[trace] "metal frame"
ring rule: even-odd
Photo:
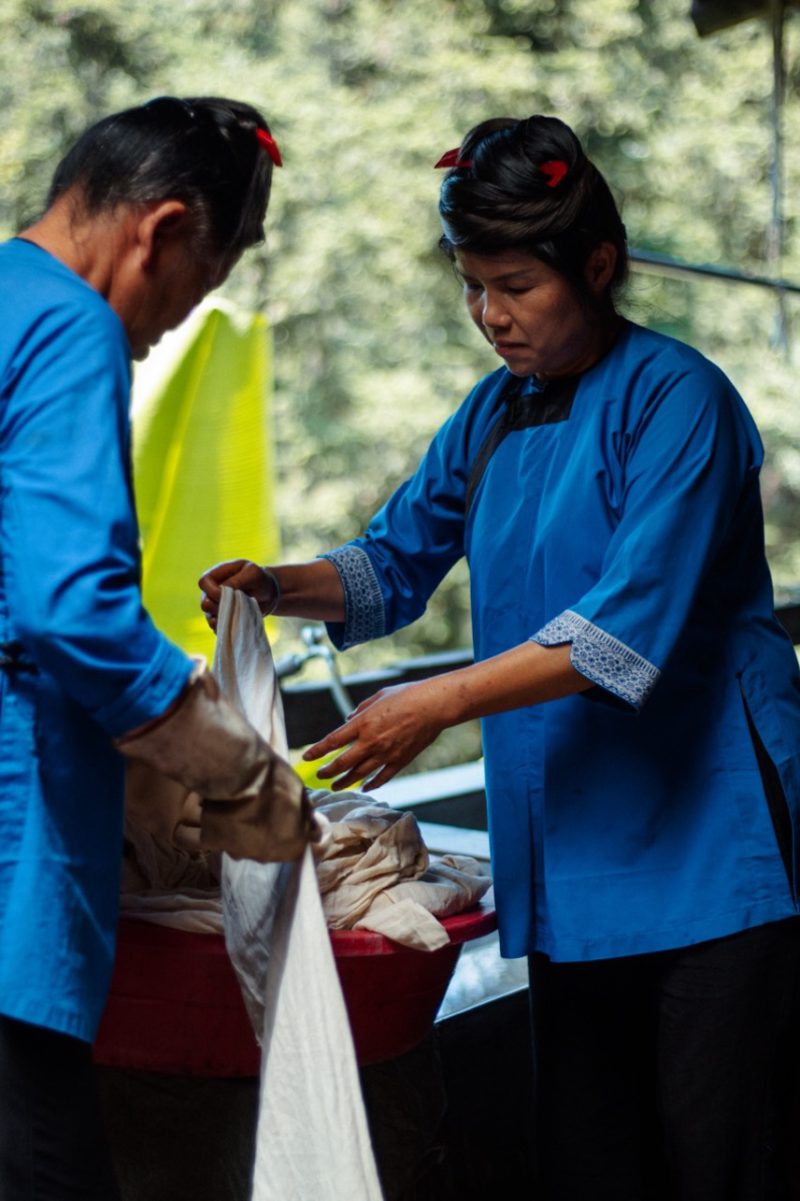
[[[771,212],[767,233],[767,274],[755,274],[728,267],[690,263],[662,254],[635,249],[630,252],[631,261],[639,270],[673,278],[688,279],[698,277],[766,288],[775,294],[778,307],[776,325],[772,344],[787,352],[789,345],[789,323],[786,302],[787,294],[800,294],[800,284],[783,279],[781,275],[784,246],[783,174],[784,152],[783,117],[786,93],[785,30],[787,0],[769,0],[768,11],[772,41],[773,82],[771,103],[772,159],[770,168]],[[745,4],[741,12],[726,23],[733,23],[762,14],[755,4],[750,12]],[[706,30],[699,23],[699,5],[693,5],[693,16],[699,31],[703,33],[724,27],[711,24]]]

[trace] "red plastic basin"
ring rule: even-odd
[[[120,922],[116,960],[110,994],[94,1048],[95,1062],[105,1066],[197,1076],[257,1076],[260,1054],[242,999],[239,986],[221,935],[191,933],[125,917]],[[412,1048],[429,1032],[464,943],[496,929],[495,911],[485,904],[442,921],[451,942],[434,953],[411,950],[369,931],[331,931],[331,938],[359,1063],[364,1065],[392,1058]]]

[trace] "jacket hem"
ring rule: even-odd
[[[503,920],[499,916],[501,952],[502,958],[520,958],[534,952],[544,953],[554,962],[581,962],[625,957],[678,949],[730,935],[758,926],[798,916],[798,909],[788,896],[782,900],[774,898],[767,902],[728,912],[696,922],[677,923],[662,929],[594,939],[576,939],[549,937],[534,940],[528,945],[517,943],[516,939],[502,937]]]
[[[93,1020],[83,1015],[76,1015],[57,1006],[42,1004],[33,999],[26,1003],[14,1000],[0,998],[0,1013],[5,1017],[66,1035],[90,1044],[94,1042],[102,1013],[98,1012],[97,1017]]]

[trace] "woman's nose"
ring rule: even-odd
[[[482,316],[482,320],[485,327],[490,328],[503,328],[508,322],[508,316],[504,309],[499,297],[488,292],[484,296]]]

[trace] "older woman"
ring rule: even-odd
[[[477,716],[483,719],[490,829],[502,951],[531,959],[540,1161],[545,1196],[553,1201],[636,1201],[665,1196],[691,1201],[788,1197],[782,1157],[786,1102],[782,1076],[800,953],[796,872],[797,807],[800,796],[800,678],[792,647],[774,617],[758,486],[762,449],[751,417],[729,381],[698,352],[622,319],[613,298],[626,269],[625,230],[607,185],[570,130],[555,118],[481,123],[437,165],[449,168],[441,191],[442,245],[461,279],[470,316],[504,364],[478,384],[436,436],[415,474],[389,500],[363,536],[309,564],[265,569],[240,560],[218,566],[201,581],[212,624],[221,581],[252,593],[267,612],[325,618],[339,646],[378,636],[418,618],[439,581],[462,554],[470,563],[476,665],[375,695],[307,754],[341,753],[323,772],[342,788],[367,775],[373,788],[391,778],[444,728]]]
[[[130,480],[128,407],[131,357],[140,358],[228,273],[245,248],[260,240],[277,148],[261,115],[247,105],[220,99],[180,100],[166,97],[102,120],[81,137],[57,169],[44,217],[0,249],[0,857],[0,1188],[4,1201],[112,1199],[118,1195],[99,1129],[93,1092],[90,1045],[104,1004],[113,962],[122,831],[123,761],[116,748],[209,797],[201,822],[204,845],[267,858],[295,857],[308,838],[302,786],[220,696],[210,677],[157,631],[141,606],[137,531]]]

